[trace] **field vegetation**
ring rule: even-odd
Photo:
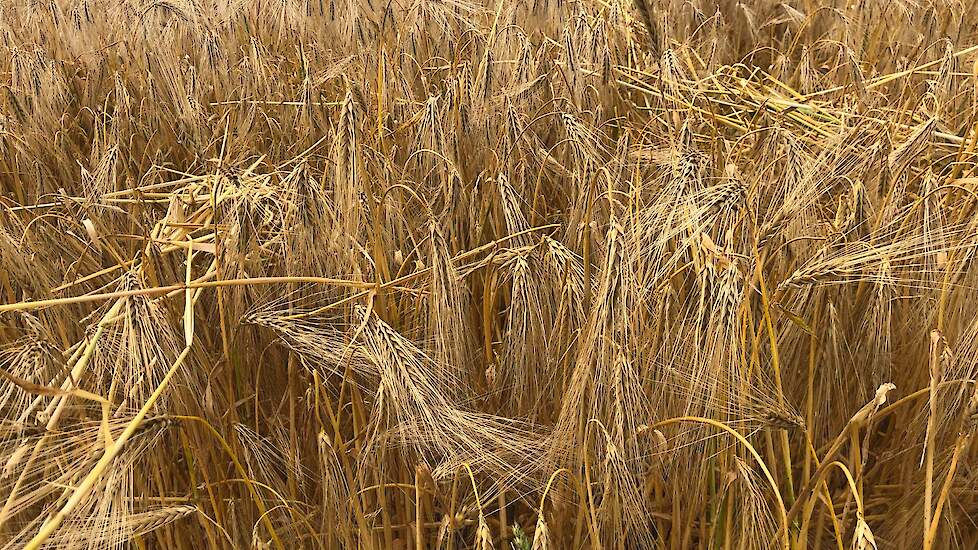
[[[978,3],[946,0],[851,0],[0,0],[0,547],[34,549],[645,549],[972,549],[978,547],[978,89]]]

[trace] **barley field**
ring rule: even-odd
[[[978,549],[978,3],[954,0],[0,0],[0,549],[116,549],[839,550]]]

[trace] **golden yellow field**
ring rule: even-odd
[[[162,549],[835,550],[978,549],[978,3],[937,0],[0,0],[0,549]]]

